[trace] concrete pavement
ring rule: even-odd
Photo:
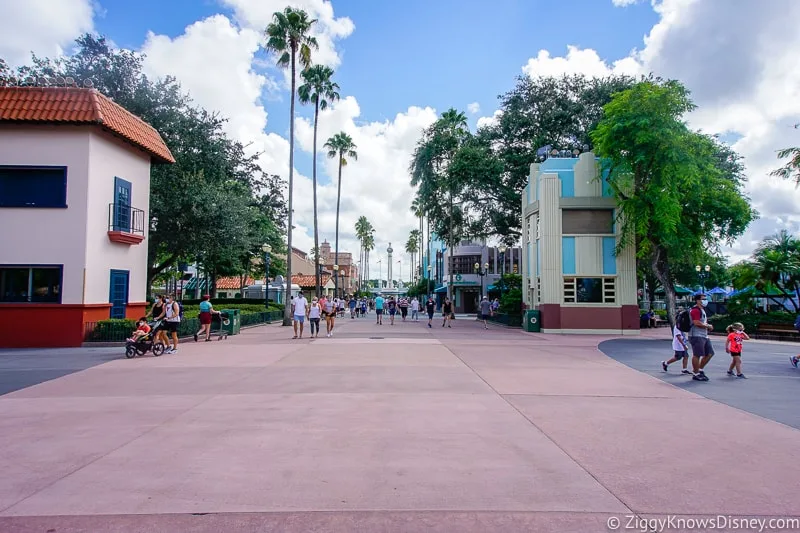
[[[288,328],[272,326],[251,329],[222,342],[183,343],[178,355],[113,360],[0,396],[0,532],[155,531],[388,531],[560,531],[605,531],[610,517],[681,515],[692,517],[723,515],[797,516],[800,466],[792,457],[800,444],[799,430],[709,400],[616,362],[596,349],[602,337],[537,335],[501,328],[484,329],[475,320],[456,320],[452,328],[425,328],[425,322],[376,326],[373,314],[361,320],[340,319],[334,338],[291,340]]]

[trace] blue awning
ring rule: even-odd
[[[440,287],[435,289],[434,292],[437,293],[445,293],[447,292],[447,288],[446,286],[442,286]]]

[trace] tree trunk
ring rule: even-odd
[[[426,278],[424,270],[423,272],[424,267],[423,263],[424,259],[424,233],[423,218],[424,217],[420,216],[419,243],[419,248],[420,252],[419,257],[419,272],[420,278]]]
[[[338,259],[339,221],[341,187],[342,165],[342,160],[343,154],[340,150],[339,157],[338,179],[337,198],[336,216],[335,231],[335,264],[339,265]],[[334,270],[335,282],[335,295],[338,295],[338,285],[340,276],[336,270]]]
[[[653,252],[652,263],[653,271],[665,290],[665,301],[667,310],[668,318],[671,328],[674,328],[676,315],[676,296],[674,284],[670,272],[667,254],[665,248],[659,247]]]
[[[453,288],[453,279],[454,275],[453,270],[453,256],[454,248],[453,222],[453,196],[451,190],[450,194],[449,217],[449,225],[448,238],[449,242],[448,251],[449,263],[448,261],[449,281],[447,289],[447,296],[451,303],[453,302],[453,296],[452,292]]]
[[[316,290],[315,292],[318,299],[321,295],[321,276],[318,262],[319,256],[318,225],[317,194],[317,137],[319,109],[319,95],[316,96],[315,103],[314,127],[313,142],[313,165],[312,169],[313,183],[314,236],[315,256],[315,284]]]
[[[290,131],[289,170],[288,194],[287,261],[287,270],[285,294],[285,304],[283,326],[292,326],[291,307],[292,269],[292,250],[293,196],[293,168],[294,134],[295,102],[296,78],[296,44],[292,42],[291,49],[291,78]]]

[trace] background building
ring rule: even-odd
[[[173,157],[156,130],[94,89],[66,87],[0,87],[0,221],[0,322],[9,334],[0,336],[0,346],[79,346],[83,341],[87,325],[108,318],[137,318],[145,314],[147,291],[150,172],[151,163],[174,163]]]
[[[619,228],[616,222],[616,204],[606,181],[600,178],[599,166],[594,154],[587,152],[576,158],[549,158],[541,164],[532,164],[528,184],[523,191],[522,205],[523,235],[523,298],[528,307],[541,310],[541,331],[556,333],[639,333],[639,311],[637,303],[636,264],[633,246],[626,248],[619,255],[615,254],[619,236]]]
[[[358,278],[358,265],[354,263],[352,253],[348,252],[344,252],[340,250],[338,254],[339,276],[339,294],[351,294],[357,290]],[[331,273],[334,272],[333,266],[335,263],[335,253],[331,248],[331,246],[326,239],[320,246],[320,254],[324,263],[324,270]]]

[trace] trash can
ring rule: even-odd
[[[229,335],[235,335],[240,333],[241,325],[240,309],[221,309],[222,330],[226,332]]]
[[[528,332],[541,332],[540,314],[540,310],[533,310],[529,309],[525,311],[524,330]]]

